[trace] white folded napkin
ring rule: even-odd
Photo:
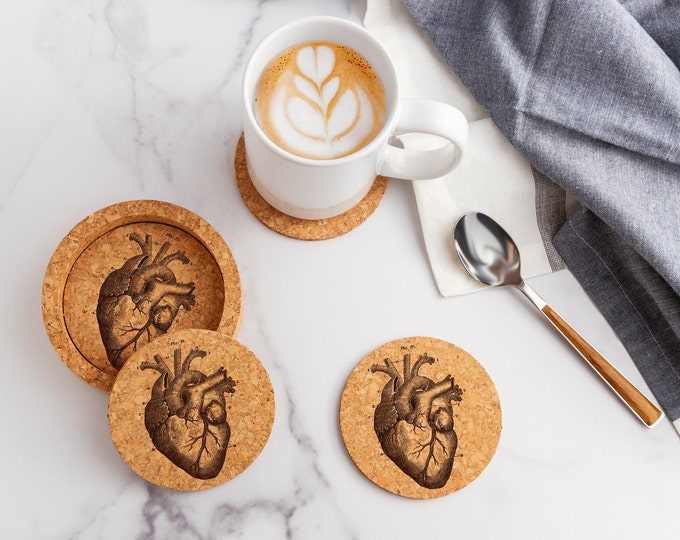
[[[525,278],[547,273],[564,266],[552,243],[551,238],[566,217],[566,196],[563,191],[538,172],[516,151],[457,77],[441,59],[429,40],[417,26],[401,0],[368,0],[364,25],[388,49],[396,64],[404,98],[431,99],[448,103],[460,109],[470,122],[470,133],[466,152],[459,166],[451,173],[438,179],[413,182],[424,239],[433,273],[440,293],[444,296],[465,294],[481,287],[468,276],[458,260],[453,244],[452,229],[458,218],[468,211],[481,211],[494,219],[517,241],[522,259],[522,273]],[[414,135],[400,137],[406,148],[413,148],[428,145],[429,135]]]

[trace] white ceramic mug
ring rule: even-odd
[[[350,21],[334,17],[320,16],[300,19],[281,27],[270,34],[257,46],[246,67],[242,87],[244,135],[248,168],[254,186],[267,202],[285,214],[295,217],[314,220],[332,217],[343,213],[355,206],[369,191],[377,175],[410,180],[422,180],[440,177],[454,168],[461,159],[468,133],[468,122],[458,109],[440,102],[417,100],[402,100],[395,66],[386,50],[366,29]],[[260,75],[271,60],[286,49],[298,44],[313,41],[325,41],[343,44],[360,53],[371,65],[382,81],[385,94],[385,119],[381,130],[367,145],[346,156],[332,159],[315,159],[300,157],[277,146],[262,130],[254,115],[254,95]],[[429,150],[408,150],[390,144],[391,137],[407,133],[421,133],[439,136],[449,142]]]

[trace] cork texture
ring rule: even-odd
[[[227,245],[214,228],[197,215],[181,207],[160,201],[129,201],[106,207],[79,222],[59,244],[46,269],[42,295],[43,317],[47,333],[56,351],[67,366],[82,379],[100,390],[109,391],[120,368],[133,352],[161,335],[188,328],[204,328],[235,336],[240,326],[242,302],[241,285],[237,267]]]
[[[261,452],[270,436],[275,414],[274,394],[267,372],[254,353],[232,338],[217,332],[193,329],[165,335],[139,350],[128,360],[118,374],[110,394],[108,417],[112,440],[122,458],[137,475],[159,486],[180,491],[195,491],[217,486],[232,479],[251,465]]]
[[[236,147],[234,166],[237,186],[244,202],[253,215],[271,230],[292,238],[303,240],[324,240],[334,238],[350,232],[368,219],[378,206],[385,192],[388,180],[384,177],[378,176],[366,196],[354,207],[342,214],[329,218],[317,220],[306,220],[290,216],[273,207],[258,193],[251,180],[247,167],[245,144],[242,134]]]
[[[381,488],[401,496],[419,499],[428,499],[447,495],[464,487],[480,475],[495,454],[502,427],[500,402],[493,382],[482,366],[469,353],[450,343],[429,337],[413,337],[392,341],[378,348],[363,359],[352,372],[342,394],[340,408],[340,425],[342,437],[350,457],[365,476]]]

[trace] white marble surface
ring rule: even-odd
[[[14,539],[421,538],[679,538],[680,439],[666,419],[654,431],[644,428],[514,290],[491,290],[449,300],[438,296],[423,246],[412,188],[392,180],[377,212],[357,230],[334,240],[312,243],[289,239],[265,228],[247,211],[236,190],[231,165],[240,128],[239,85],[245,59],[257,41],[276,25],[306,14],[331,14],[362,20],[362,3],[342,0],[245,1],[27,0],[0,4],[0,148],[0,247],[4,256],[0,274],[5,306],[0,317],[4,385],[0,397],[1,537]],[[110,439],[106,419],[107,395],[86,385],[62,364],[45,334],[40,310],[42,275],[57,244],[78,220],[111,203],[140,198],[161,199],[181,205],[209,220],[227,241],[240,269],[244,291],[244,314],[239,339],[257,354],[270,374],[276,395],[276,418],[270,441],[254,464],[227,484],[198,493],[179,493],[158,488],[137,477],[120,458]],[[388,340],[414,335],[432,336],[455,343],[477,357],[494,379],[502,402],[504,427],[497,452],[487,469],[465,489],[436,500],[416,501],[390,494],[365,479],[346,454],[338,429],[339,398],[348,374],[365,355]],[[530,282],[633,381],[646,388],[628,355],[570,274],[563,271]]]

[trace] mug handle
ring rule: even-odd
[[[401,113],[393,135],[412,133],[421,133],[434,135],[447,139],[449,143],[434,149],[424,150],[406,149],[387,144],[383,150],[382,159],[378,165],[378,173],[387,177],[412,180],[425,180],[440,177],[449,172],[458,165],[462,157],[468,134],[468,123],[464,115],[457,109],[445,103],[426,100],[402,100],[401,105]]]

